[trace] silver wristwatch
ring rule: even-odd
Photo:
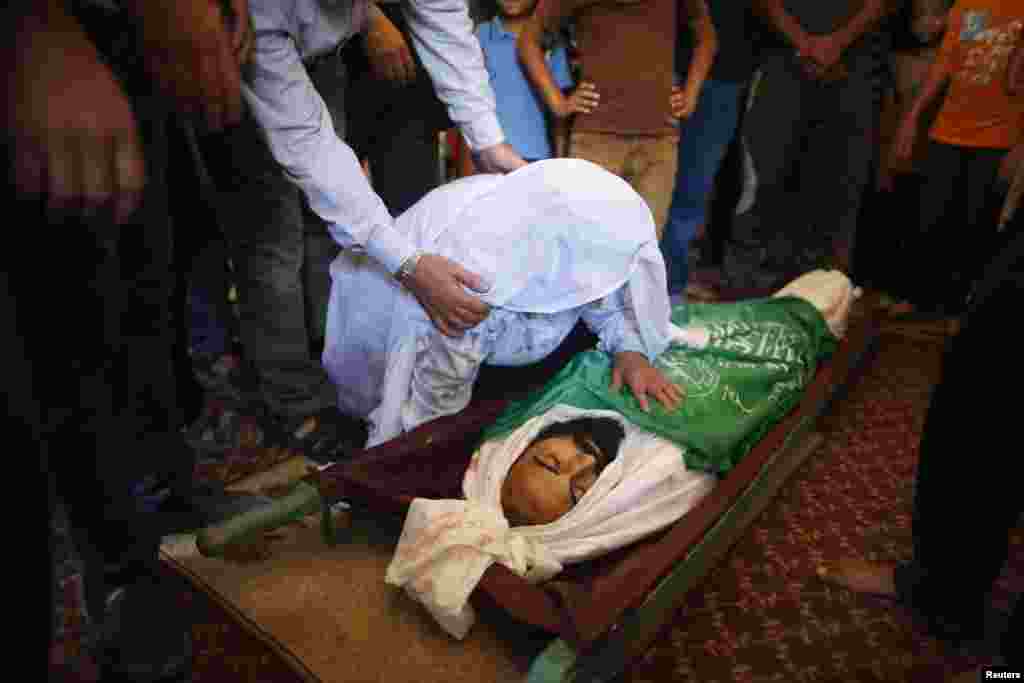
[[[422,250],[416,250],[407,258],[402,262],[395,273],[395,277],[398,282],[403,285],[407,285],[407,280],[412,276],[419,261],[423,254]]]

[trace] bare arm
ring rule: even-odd
[[[553,118],[550,127],[554,156],[558,158],[563,158],[568,156],[569,149],[568,148],[570,130],[568,119]]]
[[[530,20],[526,23],[517,40],[517,49],[519,58],[528,79],[538,93],[549,110],[557,118],[566,118],[572,113],[570,104],[555,80],[544,56],[543,39],[545,32],[557,30],[561,22],[575,11],[594,1],[592,0],[540,0]]]
[[[688,117],[695,109],[702,87],[709,74],[718,50],[717,34],[711,19],[706,0],[685,0],[688,29],[693,33],[695,46],[684,85],[678,93],[674,92],[672,111],[677,118]]]
[[[958,12],[955,16],[951,16],[950,26],[940,48],[936,53],[920,90],[904,114],[898,128],[891,152],[896,160],[907,161],[911,159],[921,116],[934,104],[948,82],[952,74],[958,50],[958,38],[961,20]]]
[[[916,119],[933,104],[938,96],[943,90],[952,74],[957,49],[956,44],[956,36],[959,32],[959,18],[954,20],[955,26],[950,26],[949,31],[929,68],[927,75],[918,94],[913,101],[905,116]]]

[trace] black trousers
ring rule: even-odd
[[[945,355],[942,376],[933,393],[921,439],[913,512],[914,559],[897,571],[897,585],[905,600],[949,629],[967,636],[980,632],[987,595],[1007,558],[1009,534],[1024,512],[1024,498],[1020,493],[1019,467],[1014,429],[1020,413],[1013,392],[1024,378],[1024,370],[1015,356],[1015,344],[1010,331],[1024,291],[1024,234],[1018,234],[989,265],[975,293],[961,332],[953,339]],[[1024,612],[1018,599],[1003,651],[1018,666],[1024,647]],[[1020,230],[1019,216],[1009,228]]]
[[[764,54],[752,102],[740,132],[751,159],[757,179],[756,200],[749,210],[735,217],[724,255],[725,273],[742,286],[755,285],[809,269],[830,256],[835,245],[855,242],[862,195],[869,179],[877,121],[873,55],[859,55],[847,60],[848,77],[835,82],[821,82],[807,76],[800,61],[791,53],[773,52]],[[800,210],[794,212],[794,187],[799,187]]]
[[[981,274],[981,267],[992,257],[995,246],[997,218],[1005,192],[998,179],[998,170],[1006,150],[959,147],[933,142],[928,145],[925,168],[919,191],[917,220],[897,229],[897,236],[902,238],[904,248],[895,248],[890,256],[901,261],[903,275],[894,292],[925,308],[947,306],[961,309],[972,284]],[[907,253],[912,254],[913,268],[905,260]]]

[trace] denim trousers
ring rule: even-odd
[[[739,117],[740,98],[744,83],[709,80],[704,83],[695,111],[681,126],[675,187],[663,238],[660,247],[667,265],[669,294],[681,293],[685,289],[689,275],[688,260],[690,242],[695,238],[698,227],[706,221],[708,206],[716,175],[736,130]]]
[[[323,338],[330,283],[329,265],[341,250],[329,235],[326,224],[309,210],[298,187],[290,181],[272,155],[259,124],[248,115],[241,124],[219,135],[205,136],[200,142],[203,159],[218,193],[220,218],[234,267],[239,300],[239,334],[245,354],[259,376],[260,396],[272,414],[286,418],[304,416],[337,404],[336,393],[313,347]],[[329,108],[337,134],[344,137],[346,72],[340,55],[319,60],[309,75]]]

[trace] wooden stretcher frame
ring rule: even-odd
[[[873,316],[853,317],[847,334],[831,358],[821,364],[798,406],[776,426],[720,481],[714,492],[667,530],[583,566],[570,567],[555,582],[536,587],[498,563],[488,569],[470,599],[478,608],[503,610],[517,620],[550,633],[554,639],[531,663],[527,683],[600,682],[611,681],[642,655],[685,598],[766,507],[792,473],[805,461],[822,439],[814,429],[820,419],[850,386],[877,339],[879,326]],[[482,431],[502,413],[509,400],[484,397],[457,415],[440,418],[387,443],[359,453],[308,478],[295,495],[292,507],[302,515],[320,506],[329,520],[329,504],[340,499],[349,503],[357,514],[362,512],[401,519],[414,497],[459,498],[463,473]],[[333,532],[325,526],[325,538],[333,538]]]
[[[575,603],[525,581],[500,565],[492,565],[473,594],[474,605],[499,607],[518,619],[558,635],[532,664],[528,677],[529,683],[552,683],[566,681],[609,681],[626,669],[630,662],[641,656],[684,599],[765,508],[791,474],[806,460],[822,438],[815,431],[816,422],[848,388],[877,336],[878,324],[870,317],[852,319],[850,329],[832,357],[821,365],[797,408],[770,431],[719,484],[716,490],[667,531],[634,545],[587,586],[588,599]],[[320,488],[325,499],[343,499],[359,507],[402,515],[414,496],[394,493],[388,471],[411,463],[440,462],[431,456],[435,451],[459,446],[438,437],[438,421],[401,437],[405,444],[384,454],[379,446],[321,474]],[[466,435],[464,447],[471,454],[475,435],[502,412],[505,401],[482,401],[458,416],[450,417],[441,432]],[[444,491],[426,491],[422,495],[446,496]],[[453,463],[461,471],[465,466]]]

